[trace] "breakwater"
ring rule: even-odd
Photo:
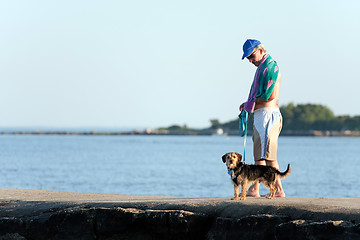
[[[244,201],[232,201],[227,198],[188,198],[99,194],[77,193],[31,190],[0,189],[0,239],[232,239],[240,237],[248,239],[360,239],[360,200],[356,198],[290,198],[269,200],[262,198],[249,198]]]

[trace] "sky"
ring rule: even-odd
[[[241,103],[246,101],[256,68],[246,60],[241,60],[243,43],[249,38],[260,40],[278,64],[282,75],[282,83],[279,102],[281,106],[291,103],[300,104],[310,103],[323,105],[331,109],[335,115],[360,115],[360,108],[357,104],[360,86],[358,66],[360,35],[360,1],[355,0],[333,1],[308,0],[298,1],[241,1],[183,0],[179,1],[165,0],[106,0],[102,1],[88,0],[31,0],[1,0],[0,5],[0,127],[61,127],[157,128],[176,124],[196,128],[210,127],[210,119],[217,119],[222,123],[236,119],[239,113],[238,108]]]

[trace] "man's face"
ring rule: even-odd
[[[263,49],[259,48],[261,49],[255,49],[252,54],[248,57],[246,58],[250,61],[249,62],[253,64],[257,67],[260,65],[262,59],[264,54],[263,53]]]

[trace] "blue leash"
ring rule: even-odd
[[[239,133],[241,137],[244,137],[244,149],[243,160],[245,164],[245,151],[246,145],[247,127],[248,115],[249,115],[247,111],[244,110],[243,109],[239,115]]]

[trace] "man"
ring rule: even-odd
[[[247,58],[249,62],[255,65],[257,69],[247,102],[240,105],[240,111],[246,111],[250,113],[254,113],[254,131],[253,135],[254,159],[256,165],[265,165],[274,167],[279,170],[277,158],[277,147],[278,139],[282,126],[282,117],[279,108],[278,99],[281,81],[281,77],[279,69],[276,62],[272,59],[270,55],[266,53],[266,50],[259,40],[252,39],[248,39],[243,46],[244,53],[242,59]],[[256,181],[249,189],[247,193],[248,196],[256,197],[260,197],[259,192],[260,183]],[[276,192],[275,197],[286,197],[282,187],[280,179],[276,179]]]

